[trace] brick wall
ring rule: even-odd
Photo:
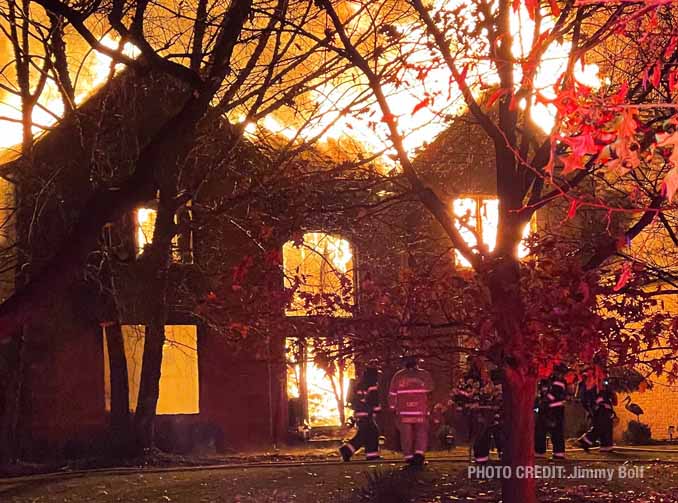
[[[631,402],[637,404],[642,408],[644,413],[640,417],[640,421],[649,425],[651,429],[653,439],[664,440],[668,438],[668,426],[678,426],[678,384],[670,385],[665,376],[651,376],[650,380],[653,385],[651,389],[641,392],[630,393]],[[638,418],[626,409],[623,401],[627,395],[619,394],[619,405],[616,410],[620,420],[615,430],[615,438],[620,440],[630,421]],[[661,298],[657,310],[671,313],[675,316],[678,312],[678,304],[674,295],[666,295]],[[647,353],[648,358],[663,356],[660,350],[656,356],[651,352]]]
[[[653,388],[641,393],[637,392],[630,394],[632,401],[640,406],[644,412],[640,417],[641,422],[648,424],[651,428],[653,439],[663,440],[668,438],[668,427],[672,425],[678,428],[678,385],[669,386],[666,380],[659,378],[655,378]],[[623,432],[627,429],[628,421],[637,419],[635,415],[625,409],[622,400],[626,398],[622,393],[619,397],[620,403],[616,410],[620,420],[615,430],[615,438],[618,440],[622,438]],[[675,439],[678,433],[674,433]]]

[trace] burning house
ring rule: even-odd
[[[125,414],[137,408],[144,362],[144,345],[156,298],[164,294],[166,308],[155,429],[158,446],[183,452],[196,448],[223,450],[282,443],[303,432],[344,426],[347,385],[365,360],[378,356],[387,366],[383,382],[387,382],[403,349],[416,350],[437,379],[436,400],[445,401],[459,366],[458,335],[474,330],[473,323],[464,323],[463,298],[447,300],[429,296],[437,284],[457,283],[466,276],[464,259],[443,245],[436,223],[408,198],[395,198],[389,180],[369,186],[359,179],[346,181],[307,172],[308,165],[334,164],[326,155],[311,153],[286,167],[292,172],[272,180],[266,175],[277,159],[274,150],[264,148],[255,141],[229,142],[231,125],[218,121],[204,125],[190,159],[196,170],[186,170],[186,179],[199,178],[201,189],[176,207],[167,290],[158,291],[147,254],[157,235],[159,204],[153,198],[105,226],[82,274],[65,295],[52,295],[47,321],[27,323],[22,335],[0,348],[16,380],[4,380],[2,416],[22,455],[29,457],[50,453],[76,454],[106,448],[113,442],[111,425],[122,404]],[[12,224],[18,236],[31,233],[30,248],[18,260],[22,265],[17,281],[41,268],[77,217],[84,201],[99,182],[113,184],[128,171],[134,153],[181,101],[183,94],[152,75],[139,82],[125,73],[79,108],[77,119],[69,117],[37,142],[32,164],[15,159],[9,167],[22,172],[20,210]],[[490,250],[496,235],[498,208],[491,144],[461,117],[418,156],[417,163],[428,184],[450,201],[450,209],[462,223],[460,230],[472,241],[477,235]],[[351,204],[358,189],[375,207],[392,198],[397,202],[376,219],[363,218],[371,205]],[[562,213],[541,214],[524,232],[562,225]],[[296,176],[312,177],[309,183],[299,184]],[[387,416],[383,420],[387,433],[391,430]]]
[[[23,333],[1,347],[9,374],[17,377],[2,381],[4,430],[21,456],[68,455],[107,449],[117,432],[110,429],[121,403],[129,412],[138,408],[148,322],[154,315],[151,299],[166,294],[167,308],[157,406],[156,437],[159,446],[184,452],[195,447],[223,449],[279,443],[302,430],[340,427],[346,422],[345,401],[349,378],[354,377],[361,358],[387,355],[392,365],[401,353],[386,338],[397,333],[392,312],[373,310],[360,288],[368,283],[393,285],[402,267],[407,240],[391,229],[379,230],[353,224],[356,212],[337,217],[328,209],[342,193],[350,195],[356,188],[332,186],[302,194],[293,176],[277,179],[256,197],[241,202],[243,179],[260,181],[272,153],[246,140],[236,147],[226,141],[228,124],[206,124],[190,160],[202,167],[189,175],[204,178],[199,197],[186,200],[175,211],[167,292],[153,290],[154,276],[149,276],[147,252],[157,234],[158,202],[153,199],[105,225],[81,275],[64,295],[50,295],[49,315],[27,323]],[[20,237],[31,234],[30,247],[10,263],[22,263],[17,282],[40,270],[77,218],[83,203],[101,183],[112,186],[128,172],[135,152],[182,101],[181,90],[150,74],[141,80],[123,73],[36,142],[32,163],[20,158],[6,164],[7,172],[22,175],[12,183],[20,188],[19,208],[9,228]],[[248,175],[238,181],[227,175],[235,163]],[[440,362],[441,382],[452,382],[446,366]],[[363,352],[356,358],[356,342],[370,339]],[[293,169],[301,170],[311,161],[303,159]],[[299,201],[312,211],[295,209]],[[314,163],[330,162],[319,154]]]

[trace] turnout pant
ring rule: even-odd
[[[481,463],[489,461],[490,443],[490,429],[488,426],[477,432],[473,445],[473,455],[474,459],[477,463]]]
[[[504,443],[503,438],[503,429],[501,423],[497,423],[490,426],[490,434],[494,442],[494,445],[497,451],[500,456],[503,451]]]
[[[479,463],[485,462],[489,460],[489,456],[492,439],[497,450],[500,455],[503,448],[503,444],[500,425],[496,424],[488,425],[482,424],[476,426],[473,438],[473,456],[475,461]]]
[[[469,414],[469,436],[472,443],[473,458],[476,462],[481,463],[489,460],[489,455],[492,439],[500,456],[503,449],[503,440],[501,424],[497,419],[496,414],[486,411]]]
[[[613,445],[613,414],[611,410],[603,407],[601,407],[593,413],[592,427],[581,438],[582,441],[591,446],[598,440],[600,443],[601,451],[610,450]]]
[[[547,435],[550,435],[553,446],[553,455],[556,457],[561,457],[565,455],[564,420],[564,407],[561,406],[548,409],[545,411],[537,414],[535,420],[535,452],[538,454],[546,454],[546,443]]]
[[[365,448],[365,456],[369,459],[379,456],[379,430],[374,418],[369,417],[367,418],[359,418],[357,422],[357,431],[353,438],[351,438],[347,444],[353,453],[363,447]]]
[[[400,439],[401,447],[405,460],[413,459],[414,454],[419,454],[423,456],[426,450],[428,442],[429,428],[428,418],[422,418],[421,422],[404,422],[400,418],[397,424],[400,434]]]

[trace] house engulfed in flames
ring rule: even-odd
[[[178,298],[171,299],[161,371],[156,434],[161,447],[184,451],[210,445],[218,450],[283,442],[302,431],[343,426],[347,413],[345,406],[348,383],[363,364],[342,347],[344,337],[369,339],[390,329],[384,313],[368,316],[364,313],[366,283],[397,283],[400,274],[409,268],[411,250],[430,226],[417,209],[409,209],[403,217],[404,236],[399,247],[387,246],[384,239],[353,221],[311,221],[277,230],[282,267],[274,278],[281,291],[294,291],[291,301],[277,313],[279,322],[268,328],[265,338],[241,341],[237,350],[223,331]],[[119,275],[123,309],[112,309],[105,288],[93,288],[92,283],[78,282],[67,295],[54,298],[50,321],[27,324],[21,368],[24,392],[18,412],[5,407],[2,414],[16,413],[20,447],[26,455],[62,452],[79,453],[106,443],[111,406],[111,356],[107,340],[111,328],[119,322],[124,348],[130,409],[135,410],[139,386],[147,314],[142,290],[144,250],[153,240],[158,203],[151,200],[120,220],[102,228],[101,249],[121,263]],[[37,143],[30,177],[22,204],[35,205],[39,200],[45,173],[62,166],[37,222],[29,222],[24,211],[7,227],[21,234],[32,224],[36,230],[30,248],[31,269],[38,270],[67,231],[84,198],[92,191],[89,168],[77,163],[90,158],[86,151],[71,152],[59,147],[65,144],[95,145],[95,138],[73,141],[81,130],[65,122]],[[450,199],[450,208],[463,222],[462,233],[472,229],[491,250],[496,234],[498,202],[496,196],[491,149],[471,127],[448,131],[420,156],[434,182],[436,170],[444,171],[446,179],[464,180],[463,192]],[[224,226],[222,221],[197,221],[199,207],[211,204],[231,188],[226,181],[211,188],[204,200],[187,202],[174,216],[178,231],[172,243],[171,281],[194,298],[206,295],[201,270],[231,275],[254,245],[252,238],[235,225]],[[96,95],[81,107],[80,121],[103,136],[96,141],[110,141],[113,149],[106,161],[113,179],[131,160],[124,155],[152,136],[155,126],[178,106],[162,77],[139,84],[124,74],[118,78],[106,100],[108,122],[101,127],[99,112],[103,97]],[[437,378],[436,399],[445,400],[454,378],[456,355],[446,355],[442,360],[426,362]],[[376,347],[377,354],[392,371],[401,348]],[[462,269],[467,265],[454,253],[448,253],[441,266]],[[133,94],[145,107],[132,107],[134,114],[120,112],[130,105],[115,95],[127,97]],[[201,159],[223,159],[227,155],[211,144]],[[534,226],[550,225],[545,215],[525,229],[526,236]],[[665,392],[664,400],[676,401],[676,392]],[[102,263],[96,252],[87,268]],[[8,274],[5,295],[12,287],[12,274]],[[256,298],[263,310],[270,308],[265,299]],[[12,232],[0,236],[9,247]],[[7,385],[1,391],[9,396],[12,391]],[[241,309],[227,302],[225,309]],[[148,99],[157,92],[162,99]],[[228,328],[240,326],[231,320]]]
[[[273,230],[281,263],[271,274],[279,292],[294,292],[290,302],[275,305],[260,297],[252,306],[271,311],[266,335],[233,342],[234,327],[245,327],[253,313],[227,297],[238,292],[218,296],[229,319],[216,321],[199,309],[212,294],[206,289],[213,276],[230,277],[247,255],[257,255],[256,242],[237,225],[237,210],[226,219],[203,219],[204,208],[213,208],[230,189],[230,180],[224,176],[206,189],[202,200],[188,201],[175,212],[176,236],[172,241],[169,280],[176,295],[169,297],[157,408],[156,437],[159,447],[186,452],[195,447],[223,449],[285,442],[310,430],[342,428],[349,413],[345,405],[350,381],[361,365],[342,342],[345,332],[355,338],[363,328],[355,319],[361,308],[360,278],[381,276],[371,257],[386,256],[384,242],[346,222],[316,219]],[[113,377],[121,362],[111,351],[113,329],[122,337],[130,412],[136,409],[141,374],[148,305],[144,274],[145,249],[153,242],[159,202],[151,200],[101,229],[99,247],[89,256],[82,279],[75,281],[65,296],[45,292],[51,303],[48,317],[29,321],[20,345],[12,343],[0,347],[4,361],[21,363],[14,369],[21,380],[21,395],[14,409],[17,388],[6,378],[0,385],[2,417],[16,417],[15,441],[22,456],[74,455],[104,449],[111,443],[109,425],[115,395]],[[32,233],[23,260],[30,263],[30,271],[39,271],[68,233],[99,178],[113,184],[126,175],[139,145],[146,143],[166,117],[175,112],[181,99],[165,78],[149,74],[141,81],[124,72],[80,106],[77,119],[64,119],[36,142],[31,164],[20,158],[7,163],[8,172],[23,169],[20,210],[4,219],[2,242],[11,250],[13,239]],[[216,125],[198,155],[204,164],[218,163],[232,154],[221,149],[218,135],[228,135],[227,125]],[[7,260],[4,298],[11,294],[18,255],[11,253]],[[439,374],[441,400],[452,379],[447,365],[440,363]],[[256,148],[247,143],[240,159],[256,165]],[[391,347],[385,366],[398,364],[399,349]],[[91,170],[91,149],[97,149],[96,173]],[[387,269],[391,275],[401,258],[396,254]],[[373,317],[368,329],[372,335],[380,323]],[[7,182],[3,194],[11,198],[13,186]],[[115,270],[105,265],[114,262]]]

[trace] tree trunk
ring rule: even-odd
[[[164,330],[164,323],[155,320],[146,326],[145,333],[142,366],[137,406],[135,416],[135,437],[137,449],[141,452],[152,447],[154,438],[154,422],[159,392],[159,386],[161,374],[162,354],[165,339]]]
[[[299,395],[301,400],[302,412],[302,417],[304,422],[310,423],[308,404],[307,367],[307,362],[308,352],[306,342],[305,340],[300,340],[300,360],[299,383]]]
[[[146,262],[144,266],[147,284],[146,294],[149,301],[148,316],[145,330],[144,345],[139,391],[135,416],[135,433],[136,447],[140,453],[154,446],[154,425],[159,394],[165,330],[168,314],[168,275],[170,263],[172,238],[174,234],[174,225],[176,182],[174,178],[167,176],[162,181],[168,185],[161,191],[152,242],[149,249],[145,250],[141,260]]]
[[[502,480],[502,500],[506,503],[536,503],[536,479],[525,472],[526,467],[534,467],[534,405],[537,377],[532,367],[531,348],[525,338],[524,308],[520,287],[520,274],[519,265],[513,254],[495,259],[486,280],[491,294],[495,325],[502,341],[503,351],[503,396],[504,436],[505,446],[502,457],[503,465],[510,468],[510,477]]]
[[[534,400],[536,389],[536,377],[530,374],[523,369],[517,369],[506,366],[503,386],[504,428],[505,447],[502,456],[502,465],[510,467],[511,478],[502,480],[502,500],[506,503],[536,503],[536,480],[533,476],[529,477],[525,476],[525,467],[534,467]]]
[[[125,456],[130,453],[131,443],[131,432],[129,398],[129,384],[128,371],[120,323],[115,323],[106,327],[106,339],[109,358],[111,402],[110,419],[110,431],[113,453],[119,456]]]
[[[344,387],[345,367],[344,360],[340,359],[338,363],[338,372],[339,400],[339,411],[341,426],[346,426],[346,416],[345,411],[346,407],[345,402],[345,391]]]

